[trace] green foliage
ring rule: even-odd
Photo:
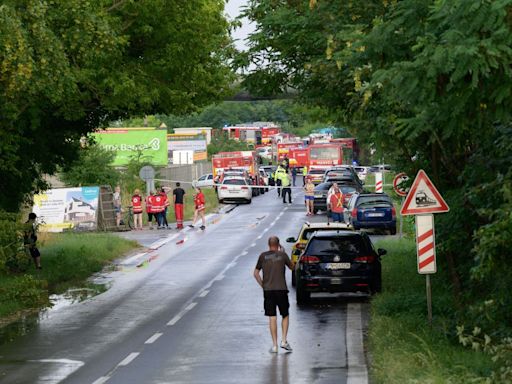
[[[9,303],[16,303],[18,308],[36,308],[42,306],[48,305],[48,298],[46,282],[41,280],[39,280],[30,275],[24,275],[11,279],[6,279],[6,283],[0,285],[0,308]]]
[[[113,161],[115,157],[115,152],[107,150],[96,144],[91,144],[81,148],[80,147],[78,159],[69,164],[64,166],[60,175],[61,180],[69,186],[94,186],[109,185],[114,186],[119,182],[120,176],[120,172],[110,165]]]
[[[209,159],[211,159],[212,155],[216,154],[220,152],[242,151],[249,150],[253,149],[247,143],[235,140],[228,138],[226,134],[222,132],[222,133],[214,135],[210,144],[208,145],[207,150]]]
[[[185,2],[149,1],[74,0],[51,2],[36,0],[5,0],[0,8],[0,113],[2,117],[0,131],[0,208],[16,212],[23,198],[31,192],[46,187],[40,175],[53,172],[76,157],[81,137],[110,121],[128,116],[155,113],[185,113],[224,97],[229,91],[232,74],[226,63],[232,50],[228,33],[229,25],[223,14],[224,4],[223,0],[189,0]]]
[[[0,274],[21,272],[26,271],[31,261],[29,256],[23,244],[23,233],[24,225],[19,222],[19,215],[0,211]]]

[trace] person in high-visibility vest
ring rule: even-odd
[[[337,185],[334,185],[334,193],[330,197],[330,201],[329,199],[330,205],[331,215],[333,222],[344,222],[343,211],[344,213],[343,201],[344,197],[342,193]]]
[[[278,188],[277,189],[278,193],[278,197],[282,196],[281,195],[282,175],[285,174],[286,174],[286,170],[283,166],[279,165],[274,174],[274,179],[275,183]]]
[[[305,164],[302,169],[303,181],[303,186],[307,185],[306,184],[307,177],[308,173],[308,168]]]
[[[131,200],[132,204],[132,210],[134,218],[134,229],[137,230],[142,230],[142,212],[143,214],[142,199],[139,189],[135,189],[134,193]]]
[[[163,215],[165,208],[165,202],[164,198],[161,194],[157,192],[157,193],[153,195],[152,204],[152,208],[153,212],[156,216],[157,219],[158,229],[162,229],[164,228],[163,223]]]
[[[291,191],[290,185],[291,187],[290,177],[289,177],[287,172],[284,172],[281,176],[282,191],[282,195],[283,203],[286,203],[286,197],[288,194],[288,204],[292,204]]]

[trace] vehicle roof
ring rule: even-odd
[[[321,231],[314,233],[310,239],[310,240],[314,238],[327,238],[337,237],[358,236],[363,236],[361,232],[348,230],[338,230],[336,231],[332,230],[334,231]]]
[[[382,196],[389,198],[391,197],[385,193],[358,193],[357,196],[360,197],[384,197]]]
[[[343,223],[327,223],[329,222],[313,223],[305,222],[302,227],[302,229],[311,228],[311,229],[332,228],[339,229],[347,229],[351,228],[349,224]]]

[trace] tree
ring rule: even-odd
[[[79,157],[72,163],[64,166],[60,175],[63,182],[70,186],[94,186],[109,185],[113,187],[119,182],[121,176],[120,172],[115,169],[111,165],[115,157],[115,152],[106,150],[97,144],[91,144],[79,150]]]
[[[4,0],[0,9],[0,140],[0,208],[16,212],[21,201],[29,192],[46,187],[40,176],[44,173],[53,173],[59,165],[63,165],[76,157],[80,138],[100,126],[122,117],[155,113],[184,113],[223,97],[228,90],[232,77],[230,70],[226,64],[231,48],[227,22],[223,14],[224,1],[220,0],[193,0],[170,2],[162,0],[151,0],[140,2],[125,0],[74,0],[55,2],[35,0]]]

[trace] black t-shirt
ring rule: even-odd
[[[183,204],[184,200],[185,191],[181,188],[180,187],[173,190],[173,194],[175,197],[175,203],[178,204]]]

